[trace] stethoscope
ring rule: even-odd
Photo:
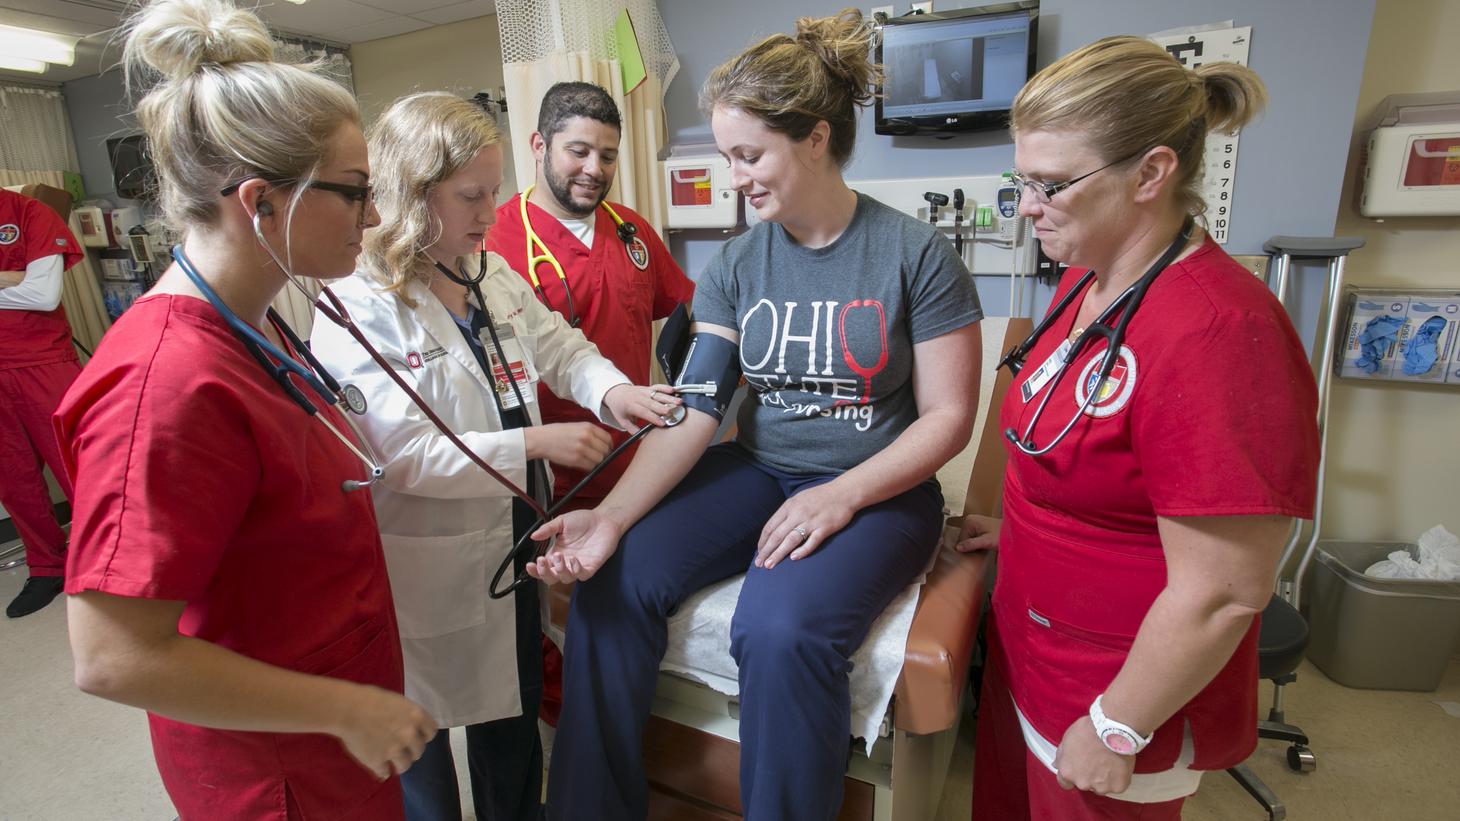
[[[324,317],[348,333],[448,441],[480,469],[529,506],[537,517],[533,526],[526,529],[497,570],[488,591],[492,599],[504,598],[522,585],[534,581],[527,573],[514,574],[513,582],[503,590],[497,587],[519,556],[536,558],[552,546],[555,537],[539,548],[531,539],[531,534],[557,515],[578,493],[610,463],[656,426],[647,423],[612,451],[561,499],[547,507],[479,457],[443,420],[365,336],[336,295],[326,286],[316,296],[303,286],[265,238],[260,225],[260,211],[251,218],[255,237],[294,288]],[[348,395],[276,312],[270,309],[267,316],[309,363],[308,369],[273,345],[268,339],[237,316],[204,281],[180,245],[172,253],[179,266],[225,320],[229,328],[260,365],[305,412],[318,419],[367,465],[369,478],[363,481],[347,480],[341,487],[347,492],[372,485],[384,475],[378,459],[366,455],[326,419],[308,397],[293,384],[290,375],[298,376],[324,402],[349,409],[348,401],[342,404],[341,396]],[[474,277],[461,276],[486,310],[479,291],[485,272],[485,264]],[[674,426],[686,417],[684,406],[677,406],[665,422]],[[496,352],[506,367],[507,361],[494,330],[490,332]],[[522,396],[509,367],[505,368],[513,389],[521,404]],[[369,447],[365,436],[359,439]]]
[[[572,294],[564,269],[551,250],[541,239],[532,227],[528,210],[528,199],[536,185],[529,185],[520,196],[520,214],[526,240],[527,272],[533,289],[544,305],[551,307],[537,273],[537,266],[545,261],[553,268],[565,293],[567,314],[570,326],[575,328],[579,326],[581,319],[576,312]],[[605,200],[599,204],[610,216],[616,224],[617,237],[624,245],[632,260],[632,247],[636,238],[637,228],[634,224],[624,221]]]
[[[278,348],[258,330],[237,316],[205,281],[180,246],[173,247],[172,256],[184,273],[219,313],[231,330],[251,355],[292,400],[308,414],[318,420],[364,464],[367,470],[367,478],[363,480],[344,480],[341,489],[347,492],[374,485],[383,475],[383,469],[372,453],[368,455],[338,429],[290,377],[297,377],[325,404],[337,407],[348,424],[349,405],[339,384],[271,306],[266,317],[287,340],[290,347],[306,360],[308,367]],[[368,451],[368,441],[360,435],[360,441]]]
[[[532,507],[538,518],[516,541],[493,575],[489,588],[489,596],[494,599],[502,598],[534,579],[525,573],[515,573],[514,566],[517,559],[524,558],[528,561],[536,559],[547,548],[539,548],[531,538],[531,534],[562,511],[604,468],[656,426],[647,422],[615,448],[561,498],[544,508],[541,502],[520,491],[509,483],[504,483]],[[478,308],[487,314],[485,325],[494,351],[523,415],[525,425],[533,424],[513,369],[502,345],[481,287],[487,271],[486,251],[480,251],[478,269],[474,275],[461,270],[455,271],[436,260],[434,267],[451,281],[468,289],[475,300]],[[671,427],[684,419],[685,409],[679,405],[666,421]],[[535,459],[533,469],[538,472],[538,488],[546,493],[546,474]],[[510,586],[499,590],[500,580],[510,572],[515,574]],[[423,400],[412,394],[412,399],[420,405]]]
[[[1032,456],[1043,456],[1059,444],[1099,396],[1118,361],[1128,325],[1154,280],[1176,257],[1190,240],[1194,222],[1187,218],[1177,236],[1162,255],[1139,280],[1123,292],[1070,344],[1053,376],[1047,380],[1047,388],[1021,438],[1014,428],[1007,428],[1003,434],[1020,452]],[[1098,338],[1106,339],[1107,347],[1098,371],[1098,377],[1086,392],[1086,397],[1070,420],[1050,442],[1042,447],[1035,447],[1032,434],[1047,404],[1068,369],[1086,348]],[[1095,276],[1095,271],[1086,272],[1050,311],[1026,339],[1008,352],[997,367],[1007,367],[1016,378],[1025,364],[1026,358],[1041,337]],[[1109,322],[1118,315],[1113,327]]]

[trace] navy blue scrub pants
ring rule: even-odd
[[[564,704],[550,765],[547,818],[567,820],[638,821],[647,815],[648,791],[640,748],[667,639],[667,617],[690,595],[709,584],[743,572],[747,574],[731,626],[731,653],[739,667],[741,764],[740,789],[745,818],[751,821],[814,821],[834,818],[841,804],[850,740],[849,660],[887,604],[927,566],[941,530],[941,492],[931,480],[896,497],[864,509],[809,557],[767,570],[753,567],[757,539],[764,524],[791,495],[832,480],[834,475],[789,476],[756,461],[738,444],[712,446],[676,489],[628,532],[616,553],[593,578],[576,586],[565,647]]]
[[[467,758],[476,821],[538,821],[541,817],[543,752],[537,722],[542,692],[541,625],[537,583],[519,586],[514,592],[518,672],[523,712],[518,716],[465,726]],[[406,821],[460,821],[462,817],[458,782],[447,729],[442,729],[428,744],[421,757],[401,776]],[[537,517],[522,500],[513,500],[514,540],[531,527]],[[516,561],[516,573],[522,573],[526,556]]]

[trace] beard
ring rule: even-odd
[[[575,198],[572,193],[572,179],[559,176],[550,161],[544,164],[544,177],[549,190],[562,208],[580,218],[588,217],[606,198],[609,186],[605,183],[596,197],[590,201],[580,198]]]

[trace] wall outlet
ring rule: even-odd
[[[929,13],[933,13],[933,4],[932,0],[927,0],[924,2],[915,2],[911,3],[911,8],[913,12]]]
[[[889,19],[893,17],[895,12],[895,6],[891,5],[883,5],[871,7],[869,15],[870,17],[874,17],[879,13],[884,15]]]

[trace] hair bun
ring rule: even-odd
[[[805,17],[797,19],[795,42],[812,51],[832,75],[840,79],[854,89],[853,98],[860,103],[871,99],[870,86],[880,81],[879,69],[871,62],[870,54],[876,30],[857,8],[848,8],[834,16],[815,18]]]
[[[125,60],[131,67],[143,63],[171,80],[179,80],[193,75],[205,64],[225,65],[242,62],[268,62],[273,60],[274,50],[272,38],[258,17],[223,0],[154,0],[128,20],[126,32]]]

